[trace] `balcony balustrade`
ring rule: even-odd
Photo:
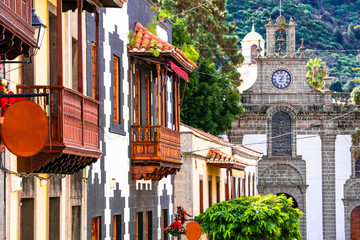
[[[39,154],[28,158],[18,157],[18,172],[24,172],[58,173],[65,174],[71,174],[78,171],[96,161],[101,156],[100,145],[100,124],[99,120],[100,104],[99,102],[76,91],[64,87],[54,86],[35,86],[17,85],[18,93],[49,93],[50,97],[47,105],[46,99],[42,97],[34,97],[30,99],[41,106],[47,116],[49,123],[49,136],[44,148]]]
[[[133,125],[131,128],[132,156],[132,161],[133,165],[132,172],[133,179],[160,180],[161,178],[174,173],[180,170],[181,163],[180,144],[180,132],[162,126],[148,125]]]

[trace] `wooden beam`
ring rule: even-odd
[[[62,34],[62,0],[57,0],[57,24],[56,22],[57,28],[57,37],[56,41],[57,45],[57,84],[59,86],[63,86],[63,53]]]
[[[82,13],[83,1],[81,0],[77,0],[77,9],[78,15],[77,13],[78,35],[78,43],[77,41],[78,47],[78,57],[77,55],[78,60],[77,71],[78,71],[77,78],[78,76],[77,82],[78,80],[78,91],[81,93],[83,93],[83,52],[82,45],[83,47],[82,36]]]

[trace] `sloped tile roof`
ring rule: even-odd
[[[181,67],[190,72],[197,67],[195,63],[187,57],[181,50],[158,37],[152,33],[146,28],[142,26],[139,22],[137,22],[133,36],[131,42],[135,41],[134,46],[128,46],[128,52],[135,55],[140,54],[147,54],[152,55],[149,50],[154,47],[154,41],[158,42],[157,43],[157,49],[160,53],[160,55],[169,55],[175,59],[181,66]]]
[[[248,161],[240,159],[240,158],[234,156],[230,156],[223,152],[218,149],[210,149],[206,160],[207,163],[211,163],[228,164],[232,164],[237,165],[241,167],[254,166],[256,166],[256,164],[254,164]]]

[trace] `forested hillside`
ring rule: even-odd
[[[360,49],[360,28],[353,28],[360,24],[360,0],[283,0],[282,7],[282,14],[288,21],[292,17],[297,26],[296,40],[298,48],[303,37],[305,46],[309,50],[305,53],[311,58],[321,57],[326,63],[329,68],[330,75],[337,77],[341,80],[346,80],[348,81],[360,76],[360,72],[352,68],[360,68],[360,51],[355,51]],[[235,33],[241,40],[250,30],[253,22],[256,30],[265,38],[266,32],[264,25],[268,22],[270,17],[275,21],[279,14],[279,0],[227,0],[227,9],[230,15],[226,20],[235,23],[236,27]]]

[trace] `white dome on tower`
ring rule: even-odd
[[[241,76],[242,83],[238,88],[241,93],[246,90],[250,88],[255,82],[257,77],[257,68],[256,59],[258,54],[257,50],[260,43],[260,48],[263,50],[260,52],[260,56],[264,56],[265,41],[259,33],[255,32],[254,25],[252,27],[252,31],[247,34],[241,42],[242,49],[241,50],[244,57],[244,61],[241,66],[237,69]]]
[[[252,27],[252,31],[247,34],[246,35],[241,42],[242,44],[246,42],[252,42],[256,41],[257,43],[260,39],[260,42],[264,42],[265,44],[265,41],[259,33],[255,32],[254,25]]]

